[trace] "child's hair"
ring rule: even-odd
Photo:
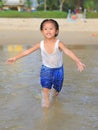
[[[53,23],[57,31],[58,29],[59,31],[59,24],[57,23],[58,22],[52,19],[46,19],[43,21],[42,22],[40,26],[40,30],[42,31],[43,29],[44,23],[48,22]],[[55,34],[55,37],[59,35],[57,34],[59,33]]]

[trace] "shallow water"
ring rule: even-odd
[[[57,98],[53,99],[52,103],[49,109],[43,109],[41,106],[41,89],[39,79],[39,75],[41,63],[40,51],[35,52],[32,54],[17,61],[15,64],[11,65],[6,64],[7,57],[12,57],[21,51],[32,46],[30,45],[4,45],[0,47],[0,130],[98,130],[98,73],[98,45],[81,45],[67,46],[78,55],[86,65],[86,69],[83,73],[78,72],[76,66],[73,61],[66,56],[64,56],[65,78],[63,88],[60,94]]]

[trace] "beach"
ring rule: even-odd
[[[13,57],[20,52],[29,48],[35,43],[40,41],[43,37],[39,30],[41,21],[44,19],[36,19],[38,18],[30,19],[20,19],[2,18],[0,21],[0,76],[1,74],[0,81],[0,130],[97,130],[98,128],[98,63],[97,59],[98,55],[98,19],[87,19],[85,23],[83,20],[79,20],[72,22],[67,21],[67,19],[56,19],[60,26],[60,32],[58,38],[64,42],[82,61],[86,66],[85,70],[81,73],[77,72],[77,67],[71,59],[65,55],[63,56],[64,72],[64,80],[62,90],[59,95],[55,98],[51,97],[51,103],[49,109],[43,109],[41,105],[41,100],[42,94],[41,96],[40,73],[40,69],[42,62],[40,54],[40,50],[33,53],[17,61],[15,64],[9,65],[6,62],[8,58]]]
[[[0,18],[0,44],[25,44],[30,43],[28,44],[33,44],[40,41],[43,38],[41,33],[40,32],[40,23],[45,19],[37,18],[30,18],[26,19],[22,18]],[[74,21],[69,21],[66,19],[55,19],[59,24],[60,28],[60,32],[58,38],[64,42],[64,43],[69,45],[70,44],[98,44],[98,19],[86,19],[86,21],[80,20],[81,19]]]

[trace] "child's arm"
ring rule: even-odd
[[[21,58],[30,54],[40,48],[40,44],[39,43],[35,45],[31,48],[27,50],[26,50],[23,52],[19,54],[12,58],[9,58],[7,61],[7,63],[11,64],[12,63],[17,62],[15,61]]]
[[[73,59],[76,63],[78,67],[78,70],[81,72],[84,70],[85,64],[83,64],[80,60],[72,51],[65,47],[66,46],[62,43],[59,44],[60,49],[64,51],[65,55],[66,54]]]

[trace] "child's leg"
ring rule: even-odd
[[[49,98],[50,93],[50,89],[46,88],[43,88],[42,91],[42,106],[45,107],[49,107],[50,103]]]

